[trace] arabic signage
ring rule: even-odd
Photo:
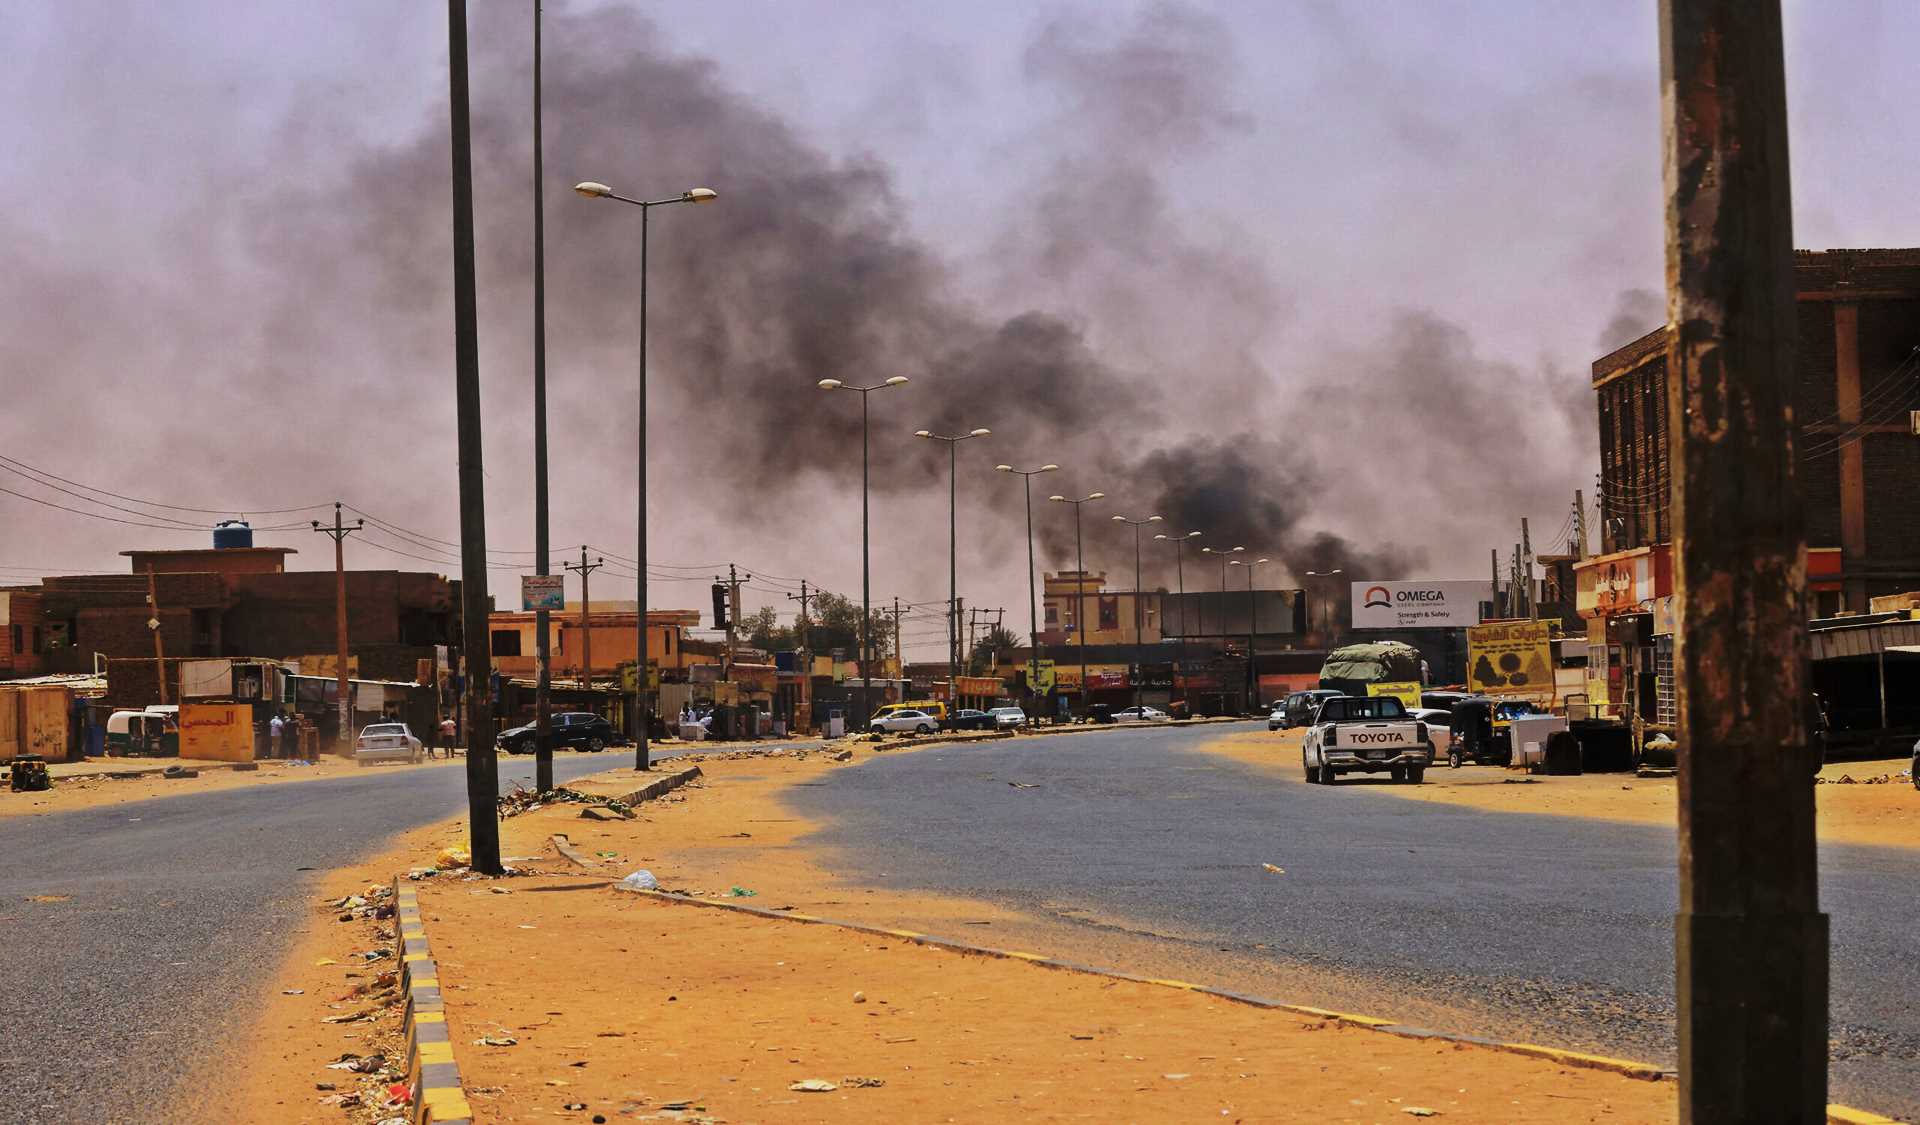
[[[243,704],[183,704],[179,713],[180,751],[183,757],[233,762],[254,761],[254,737],[250,707]]]
[[[1500,696],[1552,697],[1555,689],[1549,627],[1546,621],[1509,621],[1475,626],[1468,629],[1469,689],[1479,693]]]
[[[1477,625],[1481,620],[1482,603],[1492,601],[1491,582],[1476,580],[1433,580],[1429,581],[1354,581],[1351,586],[1353,628],[1376,629],[1462,627]]]
[[[561,611],[565,610],[564,585],[564,575],[521,575],[522,611]]]
[[[1029,688],[1038,693],[1044,693],[1052,690],[1055,686],[1055,663],[1051,660],[1032,660],[1027,663],[1027,680]]]
[[[1576,564],[1577,608],[1582,617],[1605,617],[1618,614],[1650,611],[1655,601],[1672,594],[1671,558],[1668,547],[1664,544],[1601,556]]]
[[[1422,687],[1421,683],[1410,681],[1398,681],[1396,682],[1375,682],[1367,685],[1367,693],[1370,697],[1391,696],[1400,700],[1403,706],[1409,709],[1420,708]]]

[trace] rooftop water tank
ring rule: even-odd
[[[233,519],[219,522],[213,529],[213,545],[215,549],[252,548],[252,530],[250,524],[244,520]]]

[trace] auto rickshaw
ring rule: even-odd
[[[1449,726],[1452,733],[1449,766],[1457,768],[1464,760],[1485,764],[1507,765],[1511,758],[1511,740],[1495,729],[1496,704],[1492,698],[1472,697],[1455,702],[1451,710]]]
[[[108,756],[143,757],[178,756],[179,750],[177,707],[151,707],[143,711],[121,710],[113,712],[107,720],[105,749]]]

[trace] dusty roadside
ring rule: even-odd
[[[484,881],[437,876],[418,883],[460,1063],[479,1119],[817,1121],[1154,1119],[1388,1121],[1420,1107],[1460,1121],[1647,1121],[1671,1119],[1672,1086],[1475,1048],[1401,1039],[1334,1022],[1250,1008],[1203,995],[934,950],[838,928],[767,919],[630,895],[607,883],[644,867],[666,887],[712,898],[931,931],[991,946],[1022,948],[1020,918],[974,901],[881,891],[844,881],[802,839],[817,828],[782,805],[780,792],[872,757],[861,747],[844,764],[823,753],[704,758],[702,783],[641,807],[634,819],[555,803],[504,822],[504,851],[545,874]],[[365,947],[358,923],[315,923],[281,974],[281,988],[308,988],[304,997],[284,997],[257,1029],[258,1054],[280,1061],[247,1078],[248,1120],[379,1121],[318,1104],[325,1061],[347,1051],[325,990],[345,987],[342,951]],[[398,850],[337,877],[342,894],[378,868],[418,865],[462,832],[451,822],[413,834]],[[561,833],[592,868],[575,868],[549,843]],[[575,786],[610,794],[633,786],[626,776]],[[814,1093],[794,1086],[816,1080],[835,1088]]]
[[[1423,785],[1396,785],[1380,778],[1348,777],[1340,783],[1402,799],[1467,807],[1489,812],[1546,814],[1669,826],[1677,825],[1677,784],[1674,778],[1640,778],[1626,773],[1604,773],[1567,777],[1530,776],[1522,772],[1482,766],[1465,766],[1456,771],[1441,767],[1427,770]],[[1897,762],[1839,762],[1824,767],[1815,790],[1818,833],[1822,842],[1887,847],[1920,848],[1920,795]],[[1304,785],[1300,761],[1301,731],[1258,731],[1233,733],[1203,744],[1199,750],[1273,772]]]

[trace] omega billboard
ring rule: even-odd
[[[1353,582],[1351,587],[1353,628],[1358,629],[1437,628],[1474,626],[1481,622],[1482,603],[1492,601],[1491,582],[1484,580],[1434,580],[1416,581]]]

